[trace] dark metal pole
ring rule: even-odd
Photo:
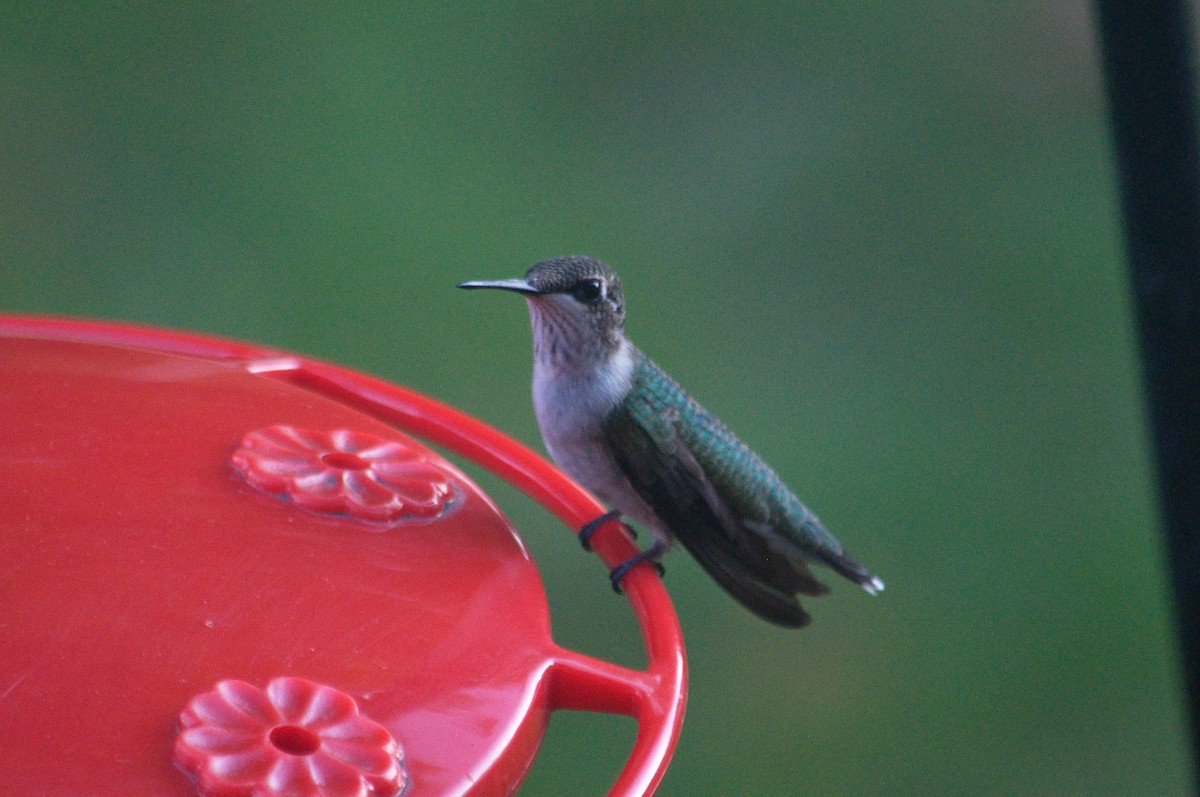
[[[1096,0],[1125,225],[1126,242],[1139,327],[1148,404],[1159,479],[1167,554],[1173,581],[1186,692],[1189,703],[1194,767],[1200,760],[1195,748],[1200,739],[1200,168],[1191,66],[1190,23],[1186,4],[1177,0]]]

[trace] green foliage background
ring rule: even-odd
[[[350,4],[4,3],[0,9],[0,305],[7,310],[131,320],[249,339],[336,361],[422,390],[540,447],[528,399],[528,318],[518,299],[454,291],[457,280],[520,275],[535,259],[578,251],[605,258],[623,274],[633,338],[777,467],[844,542],[888,582],[878,600],[844,584],[810,606],[816,623],[799,634],[772,628],[740,610],[681,552],[668,558],[668,579],[689,645],[691,700],[682,739],[661,795],[1166,795],[1187,793],[1191,778],[1147,447],[1096,45],[1085,2],[525,3]],[[484,474],[477,474],[522,531],[543,571],[561,644],[636,665],[641,658],[628,606],[609,592],[601,566],[541,509]],[[625,719],[557,714],[524,794],[603,794],[633,741]]]

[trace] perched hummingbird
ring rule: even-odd
[[[533,404],[548,453],[564,471],[614,509],[581,529],[583,543],[603,522],[625,514],[652,532],[654,544],[611,572],[615,589],[633,564],[648,560],[655,563],[676,538],[720,585],[758,616],[783,626],[802,627],[811,620],[795,596],[825,594],[829,589],[815,578],[808,563],[825,565],[875,595],[885,584],[850,556],[768,465],[630,342],[624,332],[625,307],[620,280],[608,265],[590,257],[572,256],[547,259],[532,266],[523,279],[463,282],[458,287],[502,289],[524,294],[530,311],[533,334]]]

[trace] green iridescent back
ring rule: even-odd
[[[719,495],[740,518],[755,524],[765,524],[800,553],[823,558],[842,555],[842,547],[764,461],[740,440],[716,417],[688,395],[680,386],[641,352],[637,352],[632,386],[624,406],[615,412],[628,413],[629,419],[640,425],[664,452],[674,456],[679,445],[690,451]]]

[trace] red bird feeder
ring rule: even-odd
[[[8,793],[189,797],[372,797],[512,794],[536,755],[551,711],[569,709],[628,714],[639,723],[632,753],[609,795],[650,795],[664,774],[682,724],[686,679],[682,638],[666,592],[649,566],[636,568],[624,583],[643,633],[650,665],[640,672],[563,649],[551,639],[548,606],[537,570],[511,523],[462,472],[408,434],[442,445],[515,484],[575,530],[605,509],[538,455],[482,423],[410,391],[344,369],[277,351],[195,335],[100,323],[0,316],[0,406],[4,423],[0,451],[0,779]],[[605,563],[612,567],[637,551],[614,522],[592,540]]]

